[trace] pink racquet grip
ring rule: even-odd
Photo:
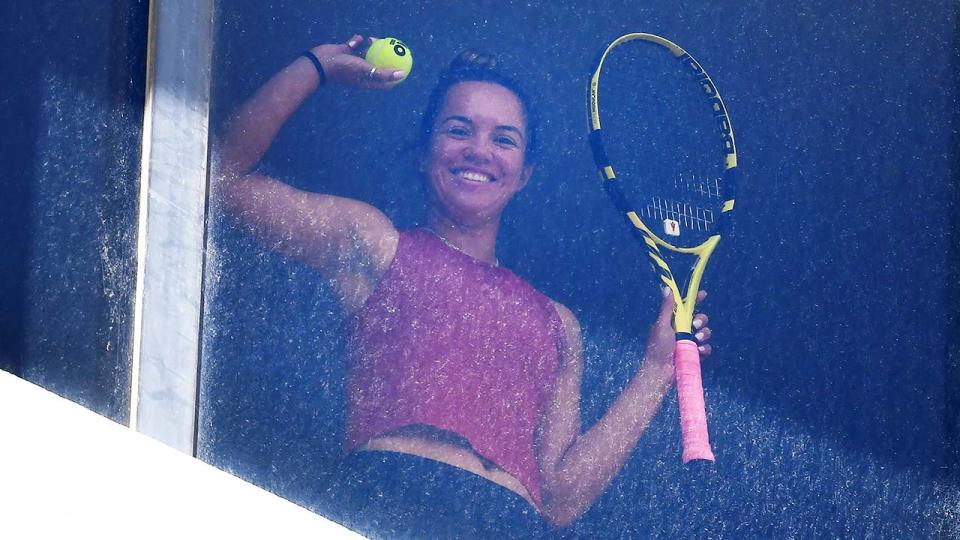
[[[710,445],[706,419],[705,404],[701,377],[699,351],[695,342],[685,339],[676,341],[674,357],[680,415],[682,442],[682,458],[683,464],[695,459],[715,461]]]

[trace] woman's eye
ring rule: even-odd
[[[448,134],[459,137],[467,136],[469,133],[467,129],[462,127],[451,127],[447,129]]]
[[[496,142],[501,145],[510,146],[514,147],[518,146],[516,141],[510,137],[503,136],[496,138]]]

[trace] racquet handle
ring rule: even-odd
[[[677,381],[682,441],[682,458],[683,464],[695,459],[715,461],[715,457],[711,451],[707,426],[704,397],[701,376],[699,351],[695,342],[687,339],[681,339],[676,342],[674,355],[675,371]]]

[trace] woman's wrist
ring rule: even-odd
[[[336,45],[325,44],[313,47],[303,51],[297,59],[303,67],[305,73],[307,70],[306,66],[309,65],[309,70],[316,76],[317,86],[326,86],[336,84],[336,79],[335,66],[332,65],[332,57],[340,53]]]
[[[320,60],[312,50],[307,50],[300,55],[307,59],[313,66],[319,79],[319,83],[318,86],[323,86],[327,84],[327,79],[326,72]]]
[[[639,372],[639,376],[649,381],[652,386],[669,388],[675,383],[675,369],[672,356],[667,359],[654,359],[646,358],[640,368]]]

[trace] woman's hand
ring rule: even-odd
[[[669,288],[665,288],[663,300],[658,317],[649,334],[645,356],[645,362],[650,362],[667,367],[672,371],[675,342],[675,331],[672,324],[674,305],[674,299]],[[694,335],[698,342],[701,361],[710,356],[712,350],[711,346],[708,342],[712,336],[712,330],[707,326],[709,319],[705,313],[697,313],[693,318]],[[704,300],[707,293],[701,290],[697,296],[697,304]]]
[[[363,58],[363,54],[377,38],[369,37],[365,39],[359,35],[354,35],[345,44],[330,44],[320,45],[310,50],[317,57],[323,67],[328,82],[359,88],[388,89],[394,83],[404,77],[404,72],[400,70],[385,70],[377,69]]]

